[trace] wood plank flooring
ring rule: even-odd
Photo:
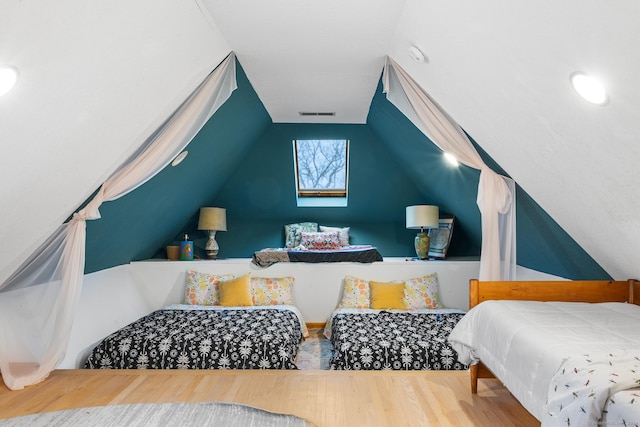
[[[207,371],[82,370],[57,370],[43,383],[12,392],[0,384],[0,419],[34,413],[90,406],[151,402],[189,402],[212,401],[237,402],[271,411],[297,415],[321,427],[350,426],[540,426],[539,422],[524,409],[497,380],[480,380],[477,396],[470,393],[469,372],[372,372],[336,371]]]

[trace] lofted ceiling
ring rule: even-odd
[[[372,98],[405,2],[385,0],[325,0],[321,1],[299,0],[236,1],[220,0],[197,0],[232,47],[266,109],[275,123],[365,123]],[[299,113],[332,113],[335,115],[304,116]]]
[[[16,66],[20,73],[17,87],[0,99],[0,132],[4,159],[0,174],[0,260],[0,282],[116,169],[230,51],[234,51],[273,123],[365,123],[386,55],[393,57],[551,217],[615,279],[640,277],[636,242],[640,241],[640,179],[635,170],[640,159],[640,75],[637,71],[640,60],[640,2],[623,0],[613,3],[602,0],[551,2],[506,1],[360,0],[268,0],[257,2],[242,0],[149,0],[108,2],[5,0],[0,5],[0,63]],[[594,106],[580,99],[569,86],[569,75],[578,70],[602,77],[611,99],[607,106]],[[409,57],[408,47],[417,45],[429,59],[419,64]],[[300,112],[336,113],[332,116],[300,116]]]

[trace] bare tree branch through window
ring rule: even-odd
[[[348,145],[348,140],[294,140],[296,159],[296,166],[298,189],[298,195],[304,197],[346,197]]]

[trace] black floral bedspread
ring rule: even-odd
[[[293,311],[269,309],[238,310],[194,310],[162,309],[145,316],[108,336],[94,348],[84,366],[90,369],[297,369],[294,362],[302,336],[300,321]]]
[[[338,314],[333,318],[331,330],[332,356],[329,368],[340,370],[464,370],[469,368],[457,361],[457,354],[447,341],[450,332],[464,314],[460,313],[430,313],[390,312],[383,311],[376,313],[350,313]]]

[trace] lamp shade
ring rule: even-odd
[[[222,208],[214,207],[201,207],[200,210],[198,226],[198,230],[208,230],[225,231],[227,230],[226,221],[226,209]]]
[[[434,228],[439,226],[439,209],[437,206],[429,205],[417,205],[406,207],[406,228],[413,229]]]

